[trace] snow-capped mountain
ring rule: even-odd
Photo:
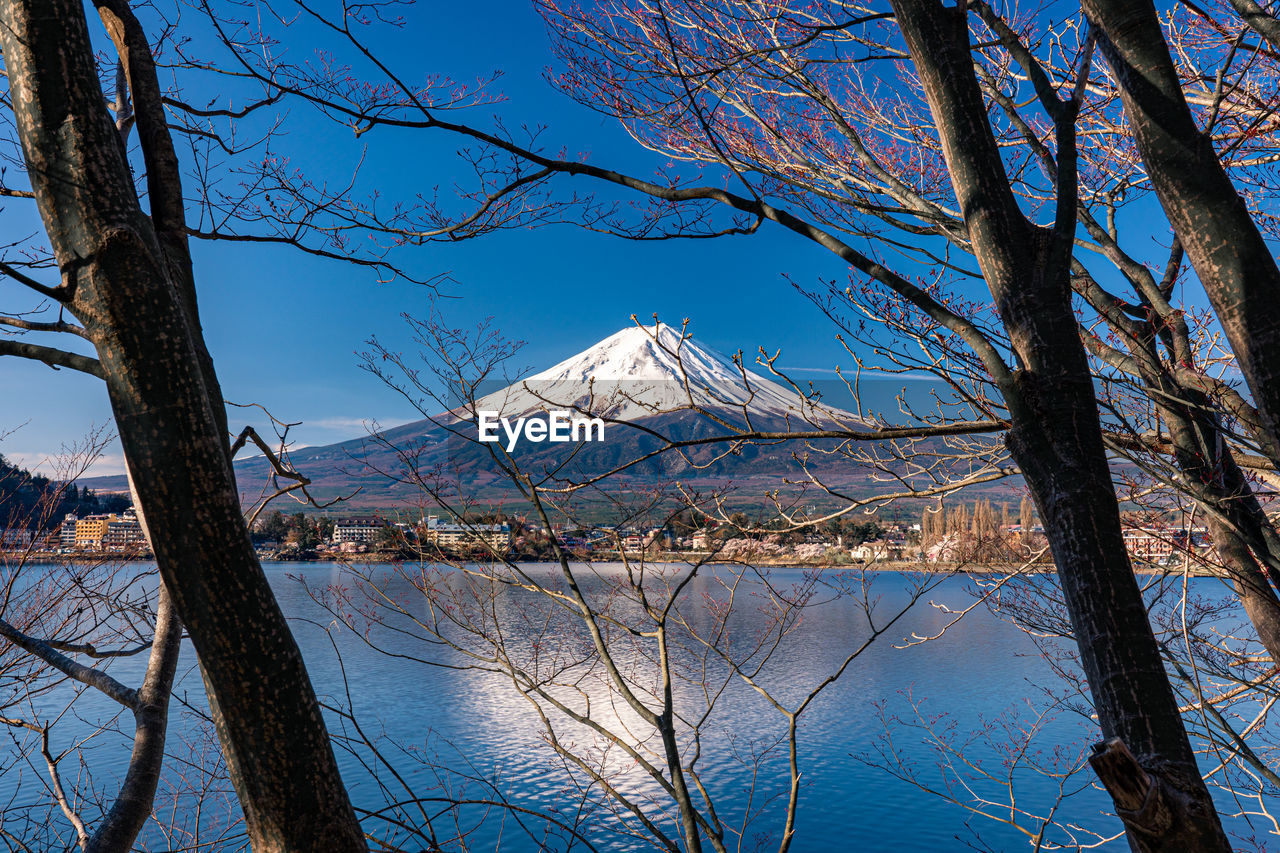
[[[494,456],[505,440],[497,445],[480,441],[479,412],[493,413],[503,419],[551,422],[547,413],[557,411],[600,416],[609,424],[604,440],[581,444],[531,440],[520,443],[512,455],[525,471],[555,471],[558,478],[586,478],[625,467],[628,486],[659,481],[756,483],[762,492],[803,476],[796,455],[807,452],[804,442],[779,440],[740,445],[730,454],[730,445],[716,441],[654,455],[666,439],[682,441],[716,439],[745,426],[775,434],[841,426],[855,429],[865,424],[849,412],[818,405],[786,385],[744,368],[672,327],[661,325],[628,327],[560,363],[431,418],[381,430],[377,434],[326,446],[296,448],[290,461],[313,482],[311,493],[322,499],[361,490],[355,505],[388,506],[410,497],[412,476],[397,481],[397,472],[410,463],[419,471],[447,470],[462,487],[496,500],[511,485]],[[236,474],[247,497],[252,497],[271,472],[264,458],[238,460]],[[817,455],[817,464],[848,471],[838,455]],[[121,478],[99,478],[90,486],[111,490]]]
[[[857,421],[850,413],[817,405],[786,386],[741,368],[730,359],[666,324],[627,327],[580,353],[475,401],[474,411],[497,411],[508,417],[526,416],[555,409],[574,408],[624,422],[699,408],[734,414],[777,417],[797,421]]]

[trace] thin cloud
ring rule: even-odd
[[[356,417],[332,416],[304,422],[300,428],[316,428],[330,430],[363,430],[376,424],[380,425],[388,423],[397,424],[407,422],[413,419],[399,416],[394,416],[389,418],[373,417]]]
[[[847,379],[851,380],[857,377],[863,382],[880,381],[896,383],[902,381],[939,381],[933,374],[913,372],[905,373],[884,374],[874,371],[863,371],[860,376],[853,370],[846,370],[838,371],[832,368],[806,367],[779,367],[779,372],[783,374],[815,374],[836,376],[840,375]]]
[[[64,451],[56,452],[20,452],[4,454],[5,458],[12,464],[40,475],[56,479],[64,473],[64,465],[59,462],[65,457]],[[101,454],[80,477],[121,476],[127,473],[123,454],[115,453]]]

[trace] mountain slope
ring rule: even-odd
[[[730,483],[756,495],[809,479],[798,457],[808,456],[812,469],[826,482],[865,492],[881,490],[863,470],[835,452],[838,440],[756,442],[733,447],[725,443],[707,443],[655,456],[665,440],[694,441],[732,434],[734,427],[774,433],[791,433],[838,427],[857,429],[867,425],[846,411],[819,406],[784,385],[740,368],[736,363],[667,326],[627,328],[556,365],[439,415],[329,446],[303,448],[292,454],[292,464],[314,481],[313,494],[322,499],[361,490],[355,505],[387,506],[421,496],[410,482],[417,476],[440,475],[455,482],[459,490],[488,501],[514,497],[516,491],[502,470],[503,432],[499,443],[478,443],[474,414],[485,411],[510,422],[545,421],[550,410],[588,412],[607,420],[603,440],[574,444],[520,438],[510,454],[523,471],[574,482],[625,467],[624,476],[608,481],[607,488],[643,489],[675,479],[692,488],[712,488]],[[241,459],[235,467],[246,499],[252,499],[271,472],[265,458]],[[101,479],[98,488],[111,487]]]
[[[512,417],[545,410],[552,404],[564,407],[578,405],[625,422],[695,406],[737,412],[745,409],[754,415],[798,418],[812,413],[814,406],[790,389],[738,367],[733,361],[669,327],[660,324],[655,327],[632,327],[619,331],[585,351],[476,401],[475,410],[496,410]],[[834,412],[838,417],[853,418],[845,412]]]

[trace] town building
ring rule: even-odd
[[[850,550],[850,557],[856,562],[867,563],[903,560],[907,549],[907,544],[900,540],[872,540],[853,546]]]
[[[1149,527],[1142,528],[1126,528],[1123,532],[1124,543],[1129,554],[1134,559],[1157,564],[1165,564],[1172,560],[1178,538],[1172,530]]]
[[[65,549],[74,549],[76,542],[76,527],[79,517],[74,513],[69,513],[64,517],[59,531],[60,543],[61,547]]]
[[[97,514],[84,517],[76,521],[74,546],[79,550],[101,551],[106,534],[108,525],[115,516],[102,514]]]
[[[421,541],[445,549],[473,549],[487,547],[501,553],[507,551],[511,544],[511,532],[508,524],[459,524],[455,521],[443,521],[437,516],[428,516],[421,528],[420,535]]]
[[[140,550],[146,547],[147,543],[140,524],[133,509],[121,514],[100,514],[88,516],[74,520],[74,538],[73,547],[79,550],[98,552],[122,552]],[[62,531],[62,542],[66,542],[67,531],[65,519]]]
[[[146,548],[148,544],[144,533],[135,513],[131,510],[126,512],[121,516],[109,522],[103,541],[103,550],[110,552],[120,552],[140,550]]]
[[[6,529],[0,529],[0,548],[9,549],[15,549],[24,548],[30,545],[32,540],[32,532],[25,528],[10,528]]]
[[[647,548],[656,544],[661,547],[670,547],[671,536],[669,531],[663,528],[650,528],[643,534],[643,545]]]
[[[388,526],[386,521],[380,518],[350,518],[335,521],[332,536],[332,542],[339,544],[347,543],[360,544],[373,544],[378,531]]]

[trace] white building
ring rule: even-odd
[[[79,517],[74,513],[70,513],[65,516],[60,529],[60,542],[62,547],[66,549],[71,549],[75,547],[76,543],[76,527]]]
[[[32,532],[25,528],[10,528],[0,530],[0,547],[13,549],[14,548],[24,548],[30,545],[32,540]]]
[[[1126,528],[1123,532],[1124,542],[1131,557],[1143,561],[1161,564],[1167,563],[1172,559],[1175,549],[1175,540],[1181,538],[1173,531],[1167,529],[1147,528]]]
[[[891,561],[899,561],[903,559],[906,548],[906,542],[879,540],[872,540],[853,546],[850,550],[850,556],[854,561],[864,563]]]
[[[454,521],[445,522],[435,515],[427,517],[422,527],[420,537],[421,541],[443,548],[474,548],[487,546],[495,551],[504,552],[509,549],[511,542],[510,527],[506,524],[459,524]]]
[[[378,530],[388,526],[384,520],[376,518],[367,519],[342,519],[335,522],[332,537],[333,542],[339,544],[345,543],[366,544],[373,544]]]
[[[134,510],[130,509],[125,512],[118,518],[109,522],[103,540],[103,550],[110,551],[133,551],[146,547],[148,543]]]

